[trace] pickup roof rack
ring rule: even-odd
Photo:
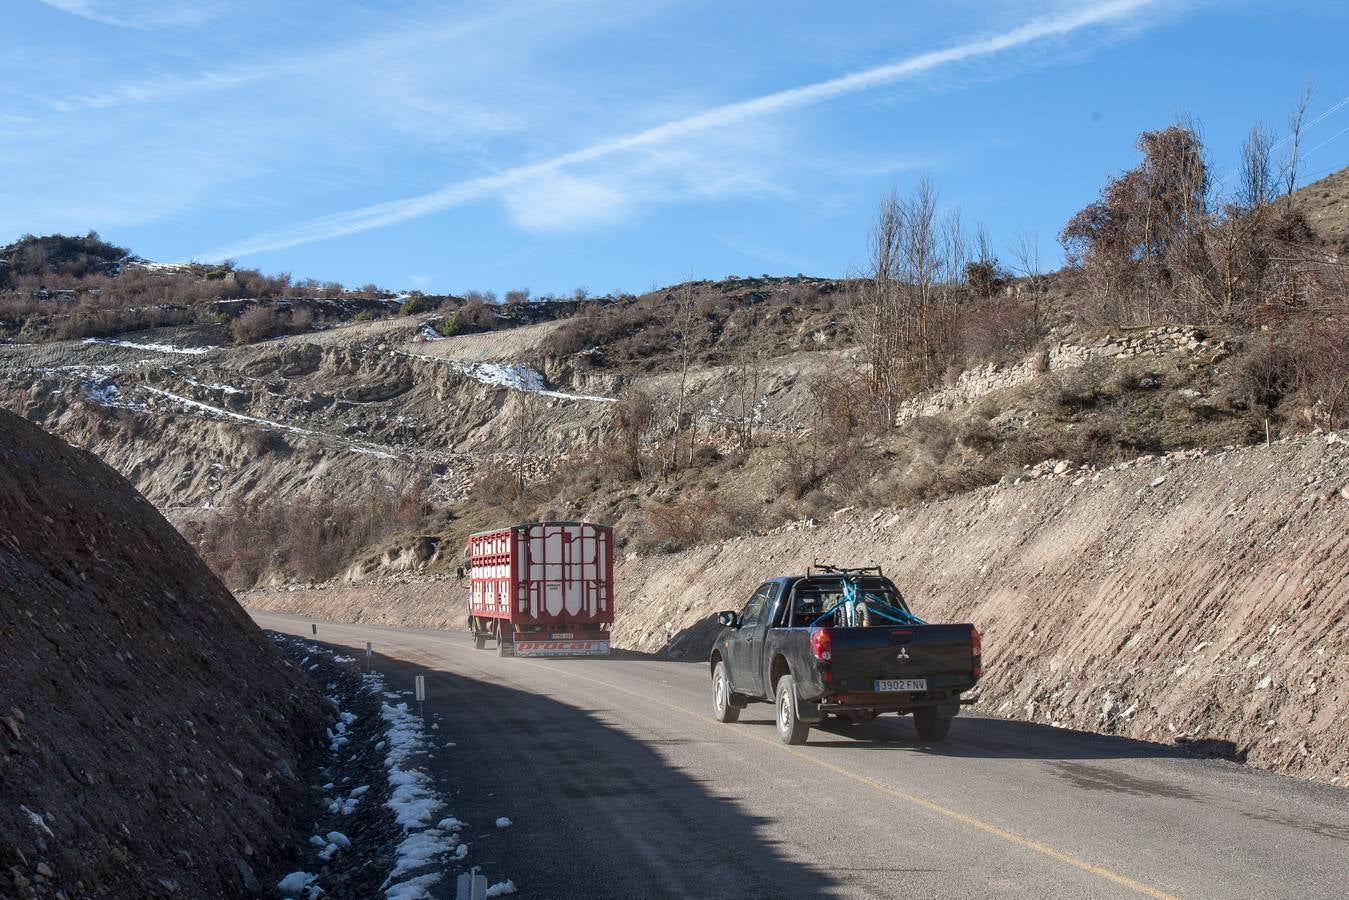
[[[835,574],[850,577],[855,577],[869,574],[883,577],[884,573],[879,563],[864,567],[840,567],[829,564],[821,563],[816,559],[807,570],[807,577],[814,575],[817,569],[820,574]]]

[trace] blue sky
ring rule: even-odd
[[[863,258],[867,225],[881,193],[931,176],[945,205],[960,205],[967,223],[985,222],[1005,261],[1020,228],[1037,235],[1045,261],[1058,261],[1056,233],[1068,216],[1095,196],[1107,174],[1132,166],[1137,132],[1165,126],[1183,109],[1199,120],[1220,174],[1232,170],[1243,135],[1258,118],[1278,131],[1304,82],[1313,87],[1312,117],[1333,109],[1307,132],[1305,170],[1311,177],[1349,163],[1349,73],[1349,4],[1118,0],[935,0],[759,3],[706,0],[368,0],[9,0],[0,94],[0,243],[24,233],[96,231],[150,259],[232,258],[265,271],[423,290],[641,291],[692,275],[843,274]]]

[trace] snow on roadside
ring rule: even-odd
[[[430,895],[426,889],[440,880],[440,873],[423,871],[438,866],[453,853],[457,861],[467,856],[467,845],[461,843],[458,833],[461,823],[453,817],[438,817],[445,805],[435,790],[430,777],[416,762],[429,753],[423,720],[410,711],[406,702],[381,702],[381,716],[385,723],[386,749],[384,763],[392,790],[386,805],[403,831],[404,838],[397,847],[394,866],[383,886],[387,897],[409,900]],[[383,676],[377,672],[364,675],[367,691],[388,697]]]
[[[335,717],[326,734],[330,758],[315,783],[321,813],[294,871],[276,887],[281,896],[310,900],[326,892],[339,896],[382,896],[391,900],[419,900],[445,894],[446,883],[464,869],[470,846],[460,837],[467,824],[447,813],[445,798],[440,795],[428,770],[429,757],[441,749],[429,739],[432,733],[404,696],[411,692],[390,690],[382,673],[361,671],[350,664],[356,659],[300,637],[270,633],[291,664],[326,682],[326,693]],[[491,885],[492,897],[516,892],[510,880]]]
[[[207,353],[221,348],[215,346],[199,347],[181,347],[169,344],[153,343],[143,343],[107,338],[90,337],[83,340],[85,344],[112,346],[170,354],[198,355]]]

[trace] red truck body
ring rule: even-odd
[[[497,639],[500,655],[537,656],[596,656],[609,654],[609,627],[614,620],[613,539],[611,527],[585,522],[538,522],[470,535],[468,543],[470,584],[469,597],[469,623],[479,649],[489,637]]]

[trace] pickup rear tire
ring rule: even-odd
[[[916,709],[913,714],[914,724],[919,736],[923,740],[933,742],[939,742],[945,739],[950,729],[953,718],[939,716],[936,706]]]
[[[714,668],[713,677],[713,701],[714,717],[721,723],[733,723],[737,721],[741,710],[731,704],[731,696],[730,685],[726,675],[724,662],[719,661]]]
[[[783,743],[791,745],[798,745],[806,742],[810,726],[798,719],[795,685],[789,672],[779,678],[776,686],[775,697],[777,734]]]

